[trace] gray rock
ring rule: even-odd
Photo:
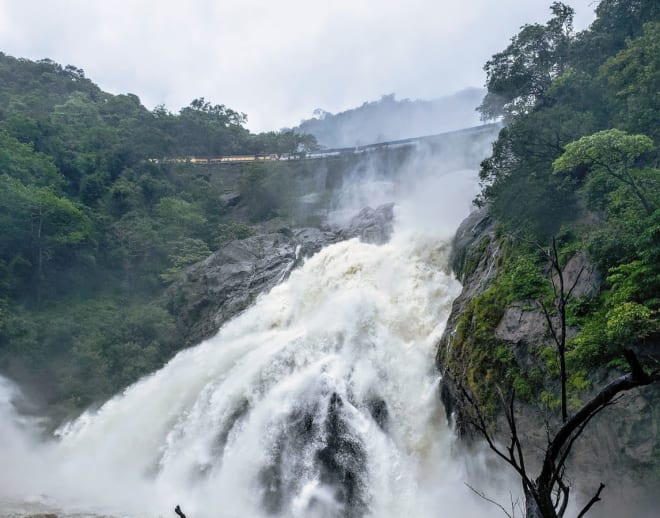
[[[376,244],[382,244],[386,242],[390,239],[392,231],[393,211],[394,203],[390,203],[379,206],[375,209],[368,207],[363,209],[346,224],[340,226],[336,225],[328,229],[337,234],[338,238],[342,240],[358,237],[364,242]]]
[[[456,333],[459,320],[469,302],[486,290],[497,274],[497,259],[500,253],[495,237],[495,224],[485,208],[471,213],[460,225],[452,243],[452,251],[450,257],[450,264],[454,273],[463,284],[463,289],[452,305],[452,309],[437,349],[436,364],[442,375],[440,386],[440,396],[446,411],[448,419],[452,420],[459,434],[467,439],[470,432],[465,419],[463,396],[456,383],[444,367],[447,359],[452,353],[452,340]]]
[[[317,253],[325,246],[341,240],[357,237],[369,242],[381,243],[389,239],[392,229],[392,204],[372,209],[364,209],[345,226],[327,230],[312,228],[281,229],[277,231],[228,242],[206,259],[187,268],[180,279],[166,291],[166,305],[175,317],[184,346],[194,345],[216,333],[222,324],[248,307],[259,294],[266,292],[286,278],[293,269],[305,258]]]
[[[572,296],[577,298],[581,297],[598,295],[601,284],[601,277],[595,265],[589,261],[585,252],[579,251],[569,259],[562,271],[564,279],[565,287],[567,291],[573,287]],[[553,277],[555,284],[558,285],[558,277],[555,273]]]
[[[482,240],[486,238],[492,239],[493,235],[494,225],[492,220],[486,208],[473,211],[459,226],[452,243],[452,250],[450,258],[450,264],[453,270],[461,282],[464,282],[466,278],[471,272],[466,271],[468,259],[479,253],[477,249]]]
[[[227,207],[234,207],[238,205],[242,198],[239,192],[230,191],[220,196],[220,201]]]
[[[516,344],[523,343],[531,345],[546,342],[548,335],[548,330],[545,316],[541,310],[537,308],[534,301],[529,301],[528,303],[516,304],[506,307],[504,315],[496,328],[494,333],[496,338]]]

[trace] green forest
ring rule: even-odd
[[[266,182],[282,181],[295,165],[274,164],[267,176],[259,165],[248,165],[237,185],[246,207],[243,221],[235,221],[222,197],[226,188],[209,174],[200,174],[188,163],[154,163],[153,158],[296,152],[316,146],[313,137],[286,132],[253,134],[245,128],[246,115],[198,98],[175,114],[160,106],[148,111],[134,94],[114,95],[101,91],[80,69],[44,60],[17,59],[0,53],[0,338],[0,371],[37,388],[37,392],[58,418],[106,398],[143,375],[161,366],[180,347],[173,319],[160,295],[184,267],[208,256],[221,242],[253,233],[251,223],[279,215],[283,200],[274,198]]]

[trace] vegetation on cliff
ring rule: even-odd
[[[619,359],[623,344],[640,344],[655,354],[660,332],[657,318],[660,307],[660,178],[658,137],[660,74],[660,8],[656,2],[603,0],[597,8],[597,19],[589,29],[575,35],[572,30],[572,9],[557,2],[552,5],[553,18],[544,25],[527,25],[512,40],[510,46],[486,64],[488,93],[480,108],[484,118],[503,117],[506,124],[493,147],[493,154],[481,164],[482,191],[476,203],[486,204],[499,223],[499,239],[504,251],[499,260],[502,272],[491,287],[470,304],[486,314],[479,325],[484,326],[492,320],[491,336],[503,303],[541,297],[542,293],[529,293],[539,280],[527,278],[535,272],[539,279],[547,262],[540,250],[555,235],[564,257],[583,249],[604,275],[603,289],[598,295],[573,301],[569,309],[569,321],[581,331],[571,342],[571,354],[578,356],[583,365],[596,366]],[[527,274],[521,274],[521,264],[532,266]],[[468,326],[467,315],[459,328]],[[507,282],[509,278],[519,279],[518,283]]]
[[[545,24],[525,25],[506,48],[485,64],[488,93],[479,109],[484,119],[501,118],[506,123],[481,169],[482,190],[476,204],[486,206],[498,222],[497,231],[478,247],[498,255],[489,262],[499,273],[465,306],[439,359],[478,404],[480,417],[491,419],[501,410],[513,419],[513,408],[508,407],[509,394],[515,393],[518,400],[539,403],[547,417],[560,408],[564,426],[589,397],[593,372],[629,371],[648,382],[636,359],[640,358],[647,368],[658,369],[660,336],[660,183],[658,122],[660,118],[660,4],[650,0],[602,0],[596,9],[597,18],[588,31],[573,33],[571,8],[557,1],[551,5],[553,17]],[[553,279],[563,276],[550,259],[565,268],[569,259],[583,253],[602,276],[597,291],[558,297]],[[511,343],[502,337],[502,321],[514,303],[539,318],[546,335],[527,338],[523,352],[512,350]],[[463,264],[464,278],[481,260],[474,251]],[[657,478],[658,450],[642,472]],[[565,509],[545,511],[537,516],[562,516]],[[557,507],[564,501],[563,486],[557,490]],[[566,327],[555,347],[558,323]],[[538,489],[530,479],[526,492]],[[489,426],[483,420],[481,431],[488,433]],[[552,446],[553,433],[548,429],[548,442]]]

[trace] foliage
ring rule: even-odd
[[[549,284],[540,271],[541,257],[533,250],[525,248],[523,253],[513,253],[506,238],[499,240],[498,247],[502,254],[499,266],[500,273],[486,291],[470,300],[457,322],[456,331],[451,343],[452,353],[447,359],[447,369],[452,372],[464,372],[466,384],[484,405],[484,413],[489,416],[494,415],[497,405],[497,396],[496,387],[498,383],[515,386],[518,397],[531,399],[540,391],[543,373],[536,368],[526,372],[519,368],[509,345],[495,338],[495,330],[504,315],[506,307],[516,301],[543,298],[549,295]]]
[[[660,201],[660,175],[657,138],[660,25],[660,6],[649,0],[602,0],[596,9],[597,18],[589,29],[577,35],[570,32],[570,11],[558,11],[559,5],[553,3],[553,17],[547,24],[525,26],[504,51],[496,55],[486,64],[488,93],[481,108],[483,116],[504,116],[506,124],[493,146],[493,154],[481,164],[482,191],[476,203],[489,206],[503,228],[540,244],[563,228],[573,235],[573,248],[586,250],[605,276],[604,291],[588,303],[571,303],[576,312],[567,316],[581,332],[568,343],[567,359],[576,367],[581,363],[594,367],[613,361],[626,343],[644,344],[652,349],[660,337],[658,322],[660,283],[660,233],[658,225]]]
[[[660,22],[646,22],[639,37],[627,41],[626,48],[607,60],[600,69],[599,80],[605,82],[611,93],[611,102],[614,106],[616,125],[630,131],[638,131],[648,135],[657,142],[660,136],[660,129],[658,125],[658,113],[660,113],[660,100],[657,94],[660,90]]]
[[[160,275],[161,279],[166,282],[170,282],[175,280],[184,267],[195,263],[209,256],[211,252],[205,242],[199,239],[184,238],[180,241],[174,243],[172,252],[169,255],[168,259],[171,265],[167,270]]]
[[[508,118],[527,113],[540,101],[546,102],[546,93],[553,79],[562,73],[567,63],[569,44],[573,29],[572,25],[574,9],[556,0],[550,7],[554,17],[544,25],[537,24],[525,25],[517,35],[512,38],[511,43],[505,50],[494,55],[484,67],[487,77],[487,93],[479,109],[484,120],[493,119],[503,115]]]
[[[654,187],[660,179],[660,170],[641,170],[634,167],[640,157],[654,150],[653,140],[644,135],[630,135],[618,129],[613,129],[598,132],[567,144],[563,154],[553,162],[554,173],[564,173],[579,170],[582,175],[586,167],[586,189],[588,199],[599,201],[607,192],[614,189],[608,185],[624,184],[629,190],[631,195],[637,197],[644,210],[650,215],[655,207],[653,200],[648,200],[645,191]],[[643,184],[649,183],[648,188]]]
[[[255,234],[253,227],[239,221],[232,221],[218,225],[215,241],[216,247],[226,242],[238,239],[244,239],[252,236]]]

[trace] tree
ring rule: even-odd
[[[642,34],[638,37],[627,42],[626,48],[611,58],[600,68],[600,78],[612,91],[612,102],[616,109],[615,120],[626,130],[645,133],[657,140],[660,135],[660,129],[658,123],[658,115],[660,111],[660,98],[657,94],[660,90],[660,22],[650,22],[644,25]]]
[[[172,249],[168,256],[170,267],[160,274],[160,279],[167,283],[174,281],[185,267],[202,260],[208,257],[212,253],[205,242],[199,239],[186,238],[168,244]]]
[[[197,204],[186,201],[183,199],[172,197],[164,197],[159,200],[155,207],[155,211],[163,227],[163,236],[171,240],[175,240],[185,237],[196,237],[204,233],[207,220],[203,212]]]
[[[51,159],[42,153],[35,152],[32,145],[23,143],[4,131],[0,129],[0,174],[7,174],[25,184],[31,184],[39,186],[47,186],[55,190],[59,191],[64,187],[66,180],[57,170]]]
[[[550,6],[554,16],[545,25],[535,24],[523,26],[519,34],[513,37],[509,46],[503,51],[493,56],[484,67],[487,77],[486,86],[488,91],[482,103],[478,108],[483,120],[495,119],[501,116],[509,117],[529,112],[539,100],[543,100],[553,79],[562,73],[567,65],[569,45],[573,34],[573,8],[556,1]]]
[[[0,257],[10,264],[21,263],[29,265],[30,276],[36,278],[38,294],[46,278],[46,268],[49,263],[55,264],[62,263],[81,248],[91,244],[92,222],[81,208],[66,198],[56,195],[50,188],[27,185],[5,175],[0,175],[0,228],[3,233],[3,241],[0,247]]]
[[[637,161],[643,154],[652,152],[655,147],[653,141],[645,135],[632,135],[617,129],[610,129],[589,135],[567,145],[564,152],[553,164],[553,172],[558,173],[582,172],[587,168],[589,181],[586,187],[603,180],[614,180],[628,187],[637,198],[647,215],[651,215],[656,207],[647,197],[644,191],[643,184],[648,176],[656,185],[660,176],[660,170],[645,170],[635,167]]]
[[[600,0],[595,10],[597,16],[589,29],[577,35],[573,56],[573,61],[589,71],[596,72],[603,62],[621,50],[624,46],[627,40],[637,37],[646,22],[660,19],[660,4],[655,0]]]
[[[558,231],[559,227],[574,211],[574,190],[563,178],[549,173],[553,161],[563,152],[564,146],[587,132],[593,131],[593,121],[588,113],[581,113],[563,106],[553,106],[538,110],[510,122],[508,126],[502,129],[493,147],[492,155],[481,163],[480,176],[482,191],[476,200],[480,204],[492,202],[491,211],[498,219],[513,228],[527,227],[538,239],[544,240]]]
[[[590,421],[604,409],[616,402],[620,393],[660,381],[660,368],[647,374],[632,349],[624,349],[623,354],[631,371],[616,378],[600,390],[574,413],[569,416],[567,407],[566,366],[566,331],[567,325],[566,306],[579,279],[580,270],[571,286],[567,286],[555,239],[551,248],[544,251],[551,265],[551,279],[558,322],[554,321],[548,308],[542,304],[548,328],[556,345],[560,368],[561,423],[553,434],[548,429],[548,443],[542,455],[540,472],[535,477],[525,460],[530,451],[525,449],[518,426],[515,410],[515,391],[512,387],[507,398],[500,389],[500,395],[508,428],[508,445],[502,447],[497,443],[482,406],[475,396],[464,386],[459,387],[468,404],[469,422],[486,441],[491,450],[513,468],[520,478],[525,498],[525,517],[530,518],[560,518],[564,516],[569,502],[571,487],[565,476],[566,464],[575,442],[584,432]],[[584,516],[599,500],[605,486],[601,483],[593,496],[579,512],[578,518]],[[482,494],[476,493],[492,502]]]

